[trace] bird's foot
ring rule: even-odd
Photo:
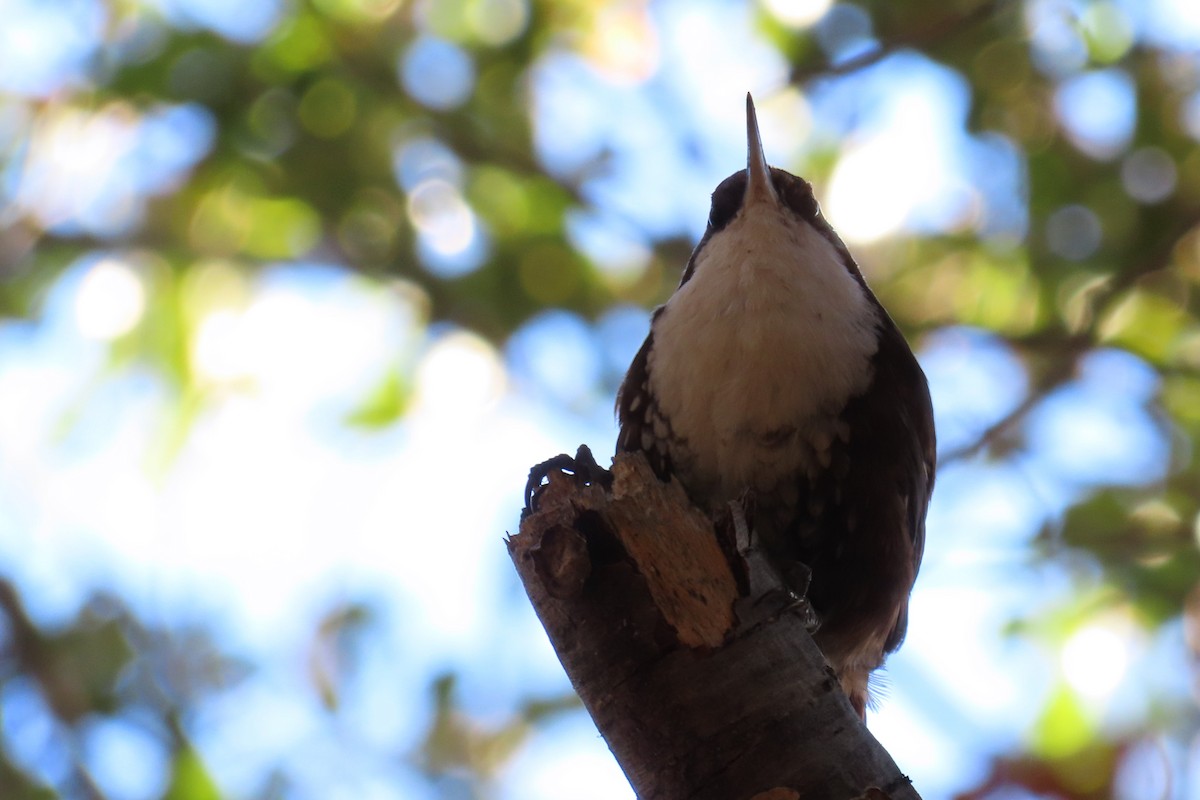
[[[556,471],[572,475],[580,485],[598,484],[607,490],[611,488],[613,479],[612,472],[599,466],[587,445],[580,445],[573,457],[567,454],[560,454],[536,465],[531,469],[525,490],[525,506],[522,512],[522,518],[537,510],[537,497],[539,490],[549,475]]]
[[[811,580],[811,568],[798,561],[790,562],[781,569],[779,564],[768,556],[749,521],[754,505],[754,493],[748,489],[740,498],[728,503],[728,526],[732,528],[733,548],[743,569],[738,570],[745,598],[749,601],[746,613],[738,613],[743,624],[774,619],[789,613],[798,614],[810,635],[820,627],[819,618],[806,596]]]
[[[766,618],[775,619],[788,614],[793,614],[799,617],[806,630],[810,635],[815,634],[820,627],[821,622],[815,610],[806,596],[798,594],[788,588],[777,588],[768,591],[757,599],[755,603]],[[760,608],[766,606],[765,611]]]
[[[811,584],[812,576],[812,570],[808,565],[800,561],[793,561],[783,567],[781,577],[786,587],[793,593],[802,598],[806,598]]]
[[[809,634],[815,634],[822,622],[808,599],[808,593],[812,578],[812,569],[806,564],[800,561],[793,561],[783,567],[781,571],[781,577],[788,594],[794,599],[794,603],[785,610],[799,614]]]

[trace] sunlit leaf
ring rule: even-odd
[[[1031,744],[1035,751],[1044,757],[1052,759],[1061,759],[1080,753],[1096,736],[1095,720],[1089,714],[1077,695],[1065,685],[1060,685],[1055,690],[1046,704],[1042,714],[1035,727]]]
[[[368,429],[383,428],[392,425],[403,417],[411,398],[412,387],[405,373],[396,367],[388,370],[379,382],[355,409],[346,416],[346,423],[351,426]]]
[[[1194,322],[1179,305],[1165,298],[1135,290],[1122,299],[1102,320],[1098,329],[1104,341],[1124,347],[1159,365],[1170,360],[1181,335]]]
[[[321,66],[333,56],[334,50],[327,33],[317,18],[307,13],[299,13],[280,26],[255,55],[255,62],[269,69],[291,72],[304,72]]]
[[[185,747],[176,754],[171,766],[172,771],[170,780],[162,800],[221,800],[222,794],[196,751],[190,747]]]

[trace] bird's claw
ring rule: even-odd
[[[727,525],[732,528],[732,543],[744,572],[746,596],[754,598],[751,606],[754,610],[752,616],[757,619],[775,619],[787,613],[796,613],[810,634],[815,633],[820,625],[819,617],[807,597],[812,575],[811,568],[798,560],[782,566],[768,559],[762,551],[749,519],[753,511],[755,499],[752,491],[748,490],[741,497],[728,503]]]
[[[598,484],[606,489],[611,488],[613,478],[611,472],[599,466],[587,445],[580,445],[575,455],[560,454],[536,465],[531,469],[525,490],[525,506],[522,514],[522,518],[537,510],[537,494],[545,479],[552,473],[557,471],[573,475],[578,483],[582,485]]]
[[[756,605],[771,603],[778,606],[769,614],[769,618],[777,618],[789,613],[797,614],[809,634],[815,634],[820,627],[821,622],[815,610],[807,598],[789,589],[776,589],[768,592],[757,599]]]
[[[801,598],[806,598],[811,584],[812,576],[812,569],[806,564],[800,561],[793,561],[785,566],[782,571],[781,577],[785,585],[792,593]]]

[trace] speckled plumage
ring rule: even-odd
[[[870,291],[849,252],[820,214],[809,184],[789,173],[766,166],[748,97],[749,167],[727,178],[715,189],[708,229],[687,264],[678,290],[653,315],[651,331],[635,358],[618,395],[619,451],[643,451],[660,477],[677,476],[696,504],[713,509],[750,491],[754,499],[754,528],[785,575],[798,560],[812,570],[808,596],[822,623],[815,638],[861,714],[867,700],[867,678],[902,641],[907,623],[907,602],[923,551],[925,513],[934,477],[934,436],[930,400],[924,375],[896,326]]]

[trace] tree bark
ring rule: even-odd
[[[550,471],[548,485],[538,490],[517,534],[508,540],[509,552],[530,598],[569,677],[640,799],[853,800],[920,800],[909,781],[857,717],[807,629],[812,612],[787,591],[772,568],[751,544],[736,509],[718,534],[708,516],[692,506],[678,482],[660,482],[639,453],[617,456],[610,479],[596,479],[591,470]]]

